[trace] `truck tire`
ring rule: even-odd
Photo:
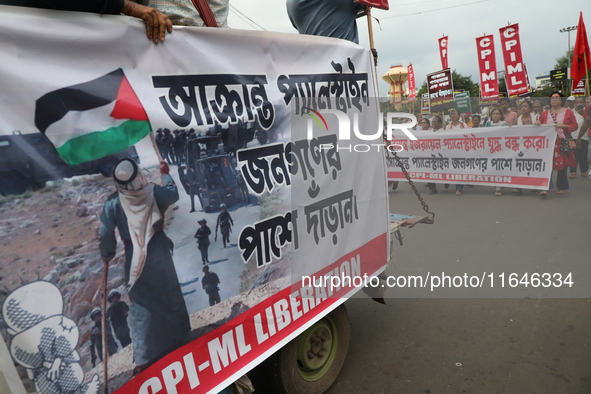
[[[271,359],[273,393],[292,394],[318,394],[325,393],[335,381],[344,363],[349,346],[350,330],[348,315],[344,304],[340,306],[316,323],[273,355]]]
[[[1,175],[3,176],[1,178],[0,194],[4,196],[13,195],[17,195],[25,193],[27,189],[31,187],[30,183],[27,178],[26,178],[19,173],[15,171],[11,171]]]

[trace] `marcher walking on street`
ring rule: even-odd
[[[220,228],[223,241],[224,249],[227,243],[230,243],[229,237],[231,230],[231,226],[235,225],[234,224],[232,219],[227,209],[226,204],[222,203],[220,206],[221,212],[218,216],[217,220],[216,229],[216,242],[217,240],[217,236],[218,228]]]
[[[557,137],[555,141],[553,161],[553,170],[557,172],[556,180],[557,194],[564,194],[569,187],[567,171],[569,166],[574,168],[577,164],[573,150],[567,153],[561,151],[561,141],[567,138],[567,136],[579,128],[576,118],[572,110],[564,107],[566,100],[561,92],[555,91],[550,96],[550,109],[543,112],[540,116],[538,122],[535,122],[536,125],[545,124],[553,124],[557,133]],[[542,191],[540,194],[542,198],[546,197],[548,191]],[[550,184],[550,189],[553,189],[553,181],[551,177]]]
[[[108,300],[111,304],[107,310],[107,317],[111,322],[115,335],[119,341],[123,349],[131,343],[130,330],[127,321],[129,311],[129,307],[125,302],[121,301],[121,294],[116,289],[112,289],[109,293]]]
[[[207,222],[205,218],[202,219],[197,222],[200,226],[194,236],[197,240],[198,248],[200,250],[202,259],[203,265],[209,263],[208,256],[208,248],[210,244],[209,237],[211,233],[211,229],[207,226]]]
[[[210,271],[208,266],[204,266],[203,271],[204,275],[202,281],[202,286],[206,293],[209,297],[209,305],[212,306],[220,302],[219,287],[220,282],[219,278],[216,273]]]

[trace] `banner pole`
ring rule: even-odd
[[[370,45],[370,49],[374,58],[374,63],[377,68],[378,56],[377,51],[374,46],[373,27],[372,28],[371,13],[371,7],[367,6],[364,6],[365,11],[367,16],[368,25],[368,29]]]
[[[102,342],[103,364],[104,393],[109,394],[108,383],[108,354],[107,327],[106,309],[107,305],[107,289],[108,275],[109,261],[105,260],[104,263],[103,291],[102,304],[102,313],[101,317],[102,331]]]
[[[589,76],[589,69],[587,63],[587,58],[588,57],[584,56],[584,61],[586,73],[586,89],[587,97],[591,96],[590,95]]]

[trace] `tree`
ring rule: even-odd
[[[471,97],[478,97],[480,93],[479,92],[479,85],[471,80],[471,76],[464,76],[453,69],[452,74],[453,84],[454,90],[464,90],[469,92]]]
[[[499,93],[507,93],[507,90],[506,81],[504,77],[500,77],[502,78],[499,78],[499,82],[498,87]]]
[[[573,50],[568,50],[565,55],[562,56],[556,59],[556,63],[554,66],[554,70],[558,69],[567,68],[568,68],[569,65],[573,55]]]

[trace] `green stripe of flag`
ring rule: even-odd
[[[139,121],[129,120],[118,126],[109,128],[105,130],[88,133],[72,138],[57,148],[57,152],[65,162],[72,166],[120,152],[134,145],[144,137],[152,132],[148,121]]]

